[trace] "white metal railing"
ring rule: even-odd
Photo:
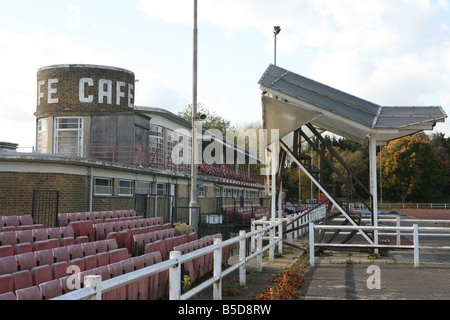
[[[310,256],[310,264],[313,268],[315,265],[315,247],[322,247],[357,248],[373,248],[410,249],[414,249],[414,266],[419,268],[419,251],[422,249],[431,249],[450,250],[450,246],[421,246],[419,243],[419,236],[429,235],[427,234],[420,234],[419,231],[450,231],[450,228],[444,227],[420,227],[415,223],[412,227],[392,226],[360,226],[326,225],[315,225],[312,221],[309,225],[309,234]],[[397,235],[397,245],[373,244],[347,244],[315,243],[315,230],[327,230],[368,231],[395,231]],[[405,233],[400,233],[403,231],[408,232],[413,235],[413,245],[401,245],[399,240],[401,235],[407,234]],[[448,220],[442,220],[448,222]]]
[[[378,203],[378,210],[385,209],[390,209],[388,210],[395,209],[443,209],[445,210],[450,209],[450,203]],[[356,211],[369,210],[361,203],[350,203],[350,209]]]
[[[249,232],[241,231],[238,236],[225,241],[219,238],[216,239],[214,244],[192,252],[183,255],[178,251],[174,251],[170,252],[169,260],[122,275],[105,281],[101,281],[101,276],[85,276],[85,287],[57,297],[51,300],[101,300],[102,294],[106,293],[163,271],[169,270],[169,299],[174,300],[186,300],[197,294],[210,286],[213,286],[213,298],[216,300],[222,300],[222,279],[239,268],[239,278],[241,285],[246,285],[246,264],[249,260],[257,258],[257,270],[262,272],[262,265],[263,253],[283,241],[281,237],[270,236],[269,244],[263,247],[263,235],[267,232],[274,234],[271,230],[276,230],[284,221],[278,219],[274,221],[268,221],[266,226],[258,226],[256,230]],[[181,293],[181,265],[196,258],[213,252],[213,276],[182,295]],[[239,243],[239,262],[224,270],[222,270],[222,248],[235,244]],[[246,257],[246,239],[251,238],[256,239],[257,246],[253,253]],[[274,257],[272,253],[269,257],[270,261],[273,261]]]

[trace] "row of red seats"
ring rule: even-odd
[[[158,217],[154,218],[145,218],[141,219],[113,221],[101,223],[97,223],[93,225],[95,233],[95,239],[98,240],[106,239],[106,236],[111,232],[119,232],[124,230],[149,227],[156,226],[163,226],[164,222],[162,217]]]
[[[137,216],[135,210],[119,210],[115,211],[108,211],[88,212],[66,213],[62,213],[58,214],[57,221],[58,219],[59,226],[67,226],[71,222],[88,220],[101,222],[106,219],[123,218],[131,218]]]
[[[106,238],[115,238],[118,244],[120,248],[126,248],[132,253],[135,251],[133,237],[134,235],[147,233],[150,232],[160,231],[170,229],[172,229],[172,226],[169,222],[168,224],[143,227],[139,228],[125,229],[118,231],[111,231],[105,230]]]
[[[76,238],[74,230],[72,226],[67,227],[43,228],[38,229],[24,230],[0,232],[0,246],[10,245],[15,246],[13,245],[24,243],[30,243],[32,244],[37,241],[42,241],[50,239],[56,239],[60,240],[67,237]]]
[[[176,236],[176,232],[174,228],[170,228],[152,232],[139,234],[134,234],[132,240],[134,244],[133,246],[134,250],[132,252],[134,256],[138,256],[145,253],[145,249],[147,244],[155,243],[161,240],[176,241],[172,239],[176,239],[178,244],[178,239],[182,239],[183,243],[185,242],[192,241],[196,239],[196,233],[192,233],[189,235],[184,235]],[[170,250],[155,250],[157,251],[161,251],[164,260],[168,259],[168,252],[172,251],[173,245],[169,245]]]
[[[81,272],[103,266],[129,258],[127,249],[118,249],[116,242],[112,241],[105,241],[93,242],[88,245],[71,246],[18,255],[0,259],[0,274],[5,273],[0,276],[0,294],[12,292],[34,286],[38,286],[46,282],[63,279],[67,280],[71,273],[69,267],[73,265],[77,266]],[[61,280],[62,287],[67,290],[67,281]]]
[[[213,253],[207,254],[184,263],[182,267],[183,267],[184,273],[188,275],[190,280],[191,284],[213,270]],[[179,251],[183,254],[186,254],[213,244],[215,238],[222,238],[221,233],[213,235],[207,236],[199,239],[185,243],[181,243],[178,245],[173,247],[173,251]],[[230,256],[231,252],[231,246],[223,247],[222,254],[222,264],[227,262]],[[148,250],[146,247],[146,252]]]
[[[13,227],[26,226],[33,225],[33,219],[31,215],[26,215],[22,216],[0,216],[0,227]]]
[[[255,205],[242,207],[236,207],[233,205],[222,205],[222,211],[224,215],[225,213],[227,221],[238,221],[245,225],[251,225],[251,218],[258,220],[266,216],[267,212],[267,208],[262,207],[261,208],[259,204]]]
[[[108,264],[78,273],[75,277],[81,288],[84,287],[84,278],[88,275],[101,275],[103,281],[143,268],[153,265],[162,261],[161,256],[159,252],[153,253],[131,258],[124,258],[119,261],[113,260]],[[68,282],[74,281],[74,276],[67,276],[61,278],[52,280],[33,286],[0,295],[0,300],[26,300],[45,300],[50,299],[75,290],[68,286]],[[125,286],[103,294],[102,300],[155,300],[161,297],[159,285],[161,274],[157,274],[145,278]]]
[[[6,232],[0,233],[0,258],[11,255],[30,252],[43,250],[80,243],[84,243],[90,240],[86,237],[81,236],[76,238],[72,227],[62,227],[60,228],[56,227],[54,228],[50,228],[27,230],[23,230],[12,232]]]

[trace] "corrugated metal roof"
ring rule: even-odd
[[[398,107],[382,106],[344,92],[271,64],[266,70],[259,81],[262,90],[266,90],[275,96],[279,95],[290,103],[306,109],[322,113],[321,117],[317,118],[315,124],[340,135],[345,134],[361,139],[374,129],[402,129],[415,130],[418,124],[427,124],[427,129],[434,126],[435,122],[444,120],[447,116],[441,107]],[[392,134],[392,138],[398,137],[400,133]]]

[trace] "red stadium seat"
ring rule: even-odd
[[[33,235],[33,231],[31,230],[19,230],[21,231],[16,231],[17,244],[18,243],[32,243],[34,242]]]
[[[13,280],[12,275],[10,274],[6,274],[4,275],[0,275],[0,294],[1,294],[14,291]]]
[[[8,231],[4,232],[0,232],[0,246],[12,245],[13,246],[18,243],[17,242],[16,231]]]
[[[119,261],[114,263],[110,263],[108,266],[110,273],[112,278],[122,275],[123,275],[123,270],[122,265]],[[126,300],[126,286],[123,286],[119,288],[112,291],[110,292],[115,292],[113,293],[111,299],[114,300]]]
[[[107,252],[101,252],[96,254],[97,262],[98,267],[107,266],[110,262],[109,257],[109,253]]]
[[[20,227],[21,226],[32,226],[34,224],[33,219],[31,215],[25,215],[23,216],[19,216]]]
[[[140,282],[136,281],[126,286],[126,299],[129,300],[138,300],[139,296],[139,283]],[[130,258],[120,262],[122,266],[123,271],[125,274],[128,273],[135,271],[135,266],[133,260]]]
[[[55,227],[53,228],[49,228],[47,229],[49,238],[52,239],[56,239],[61,240],[62,236],[60,227]]]
[[[3,219],[4,225],[7,226],[12,226],[17,228],[20,224],[20,220],[19,216],[4,216]]]
[[[83,258],[84,256],[83,248],[81,244],[75,244],[73,245],[69,245],[68,247],[70,254],[70,259]]]
[[[119,248],[121,249],[117,249],[109,251],[109,255],[110,263],[112,263],[119,262],[128,258],[129,258],[128,250],[125,248]]]
[[[18,268],[15,256],[10,256],[6,257],[0,258],[0,275],[6,274],[10,274],[18,271]]]
[[[33,268],[37,266],[36,257],[34,253],[32,252],[28,252],[30,253],[25,253],[17,255],[15,255],[15,257],[17,264],[21,271],[22,270],[30,270]]]
[[[144,278],[138,281],[138,299],[136,300],[148,300],[149,288],[149,277]],[[137,256],[132,258],[132,261],[136,270],[138,270],[144,268],[145,264],[144,260],[142,256]]]
[[[61,247],[52,249],[54,260],[54,262],[68,261],[71,260],[70,257],[70,252],[67,246],[63,247]]]
[[[14,255],[14,246],[12,245],[6,245],[4,246],[0,246],[0,258],[6,257]]]
[[[49,249],[47,250],[38,251],[34,252],[36,259],[37,266],[46,265],[51,265],[54,261],[53,254],[52,250]]]
[[[40,291],[38,287],[34,286],[30,286],[32,287],[23,288],[23,289],[16,290],[16,294],[17,300],[42,300],[42,296]]]
[[[11,274],[13,279],[14,290],[17,290],[33,286],[33,282],[30,270],[25,270],[21,271],[15,272]]]
[[[38,286],[42,283],[47,282],[53,280],[52,270],[50,265],[45,265],[41,266],[35,267],[31,269],[31,273],[34,286]]]
[[[51,266],[52,274],[53,279],[59,279],[61,278],[69,275],[68,270],[68,266],[69,266],[67,261],[62,261],[60,262],[53,263],[49,266]]]
[[[0,294],[0,301],[13,300],[17,300],[16,296],[14,292],[8,292],[6,293]]]
[[[84,256],[86,256],[95,255],[97,252],[97,250],[94,242],[90,242],[86,243],[82,243],[81,245],[83,250]]]
[[[48,234],[48,233],[47,229],[33,229],[32,231],[33,237],[33,241],[42,241],[47,240],[49,239]]]
[[[84,259],[85,270],[90,270],[94,269],[98,267],[97,260],[97,259],[96,255],[88,255],[90,256],[86,256],[82,259]]]
[[[39,286],[39,287],[42,297],[43,300],[49,300],[62,295],[63,293],[61,285],[59,279],[57,279],[42,283]]]
[[[22,243],[14,246],[14,255],[31,252],[33,252],[32,248],[32,244],[30,243]]]

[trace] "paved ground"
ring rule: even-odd
[[[414,268],[412,252],[390,252],[388,257],[380,257],[374,260],[368,258],[368,254],[363,253],[333,252],[315,259],[316,266],[309,269],[306,279],[306,285],[300,290],[301,300],[445,300],[450,299],[450,256],[448,252],[421,252],[420,267]],[[378,278],[380,284],[378,288],[374,285]]]
[[[420,267],[414,267],[412,250],[396,251],[391,249],[386,256],[380,256],[375,259],[366,252],[352,252],[346,251],[325,251],[322,255],[315,258],[315,267],[309,268],[305,279],[306,283],[300,290],[300,300],[450,300],[450,251],[420,250]],[[223,300],[251,300],[265,289],[271,282],[272,278],[284,269],[295,263],[304,252],[302,248],[306,248],[308,239],[304,238],[294,242],[295,248],[284,244],[283,257],[277,257],[273,263],[268,262],[267,258],[263,263],[263,272],[257,272],[255,268],[256,261],[252,260],[247,267],[247,282],[245,287],[241,287],[238,282],[239,276],[237,271],[229,275],[223,282],[223,289],[230,289],[239,290],[239,294],[228,296],[223,296]],[[212,296],[211,290],[200,293],[194,300],[210,300]],[[448,211],[437,212],[443,216],[432,218],[448,219],[450,215]],[[437,239],[424,237],[421,243],[428,242],[434,245]],[[410,237],[402,237],[402,244],[412,244]],[[440,243],[448,243],[450,237],[444,237]],[[229,259],[232,265],[238,256],[233,256]],[[395,237],[391,237],[391,244],[395,244]]]

